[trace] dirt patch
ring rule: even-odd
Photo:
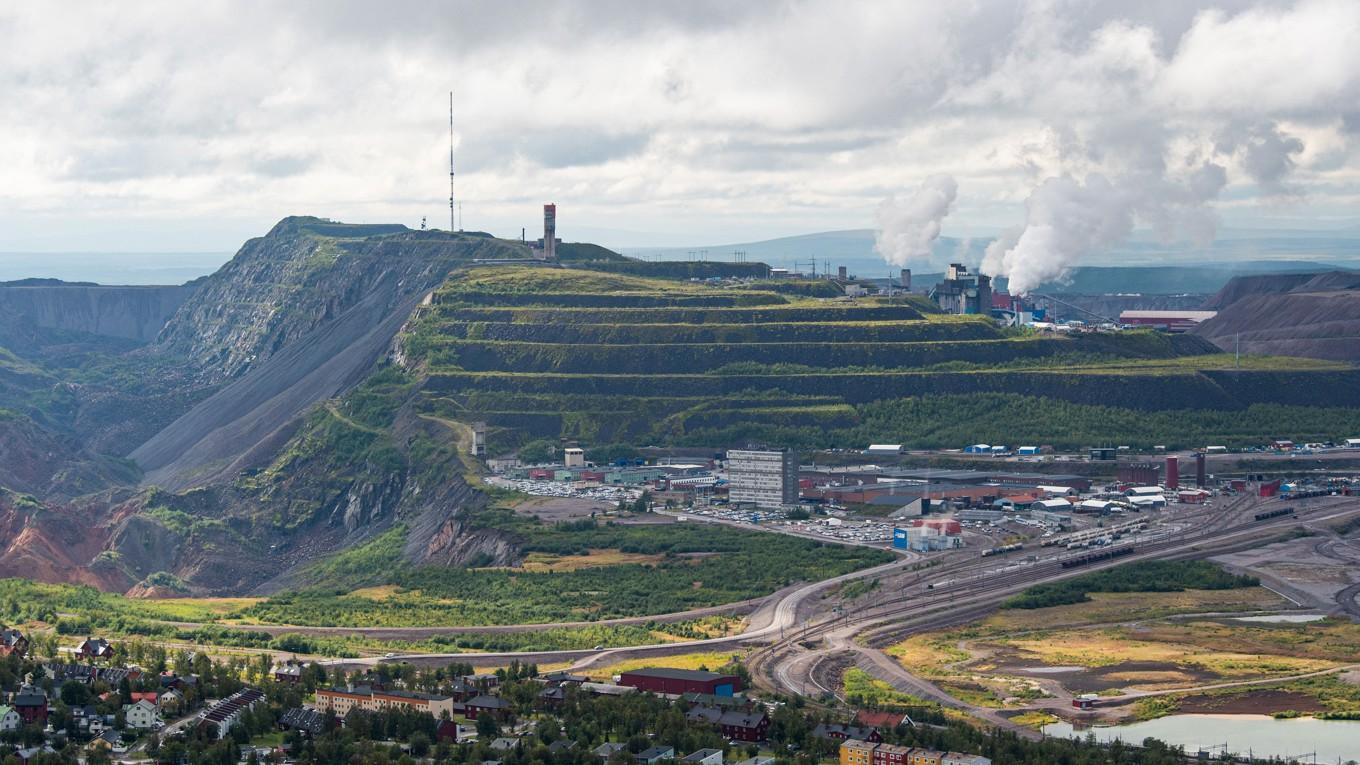
[[[1235,714],[1270,714],[1292,710],[1303,713],[1309,713],[1326,711],[1326,707],[1313,697],[1303,693],[1277,690],[1255,690],[1250,692],[1218,695],[1195,695],[1182,698],[1178,706],[1178,713]]]
[[[1309,563],[1273,562],[1258,567],[1263,570],[1277,575],[1291,582],[1325,584],[1350,584],[1349,567],[1337,565],[1318,565]]]
[[[1037,668],[1031,665],[1002,665],[996,669],[995,674],[1043,678],[1057,681],[1072,694],[1095,693],[1132,687],[1152,688],[1167,684],[1179,686],[1211,682],[1220,678],[1217,674],[1206,671],[1160,662],[1124,662],[1106,666],[1091,668],[1081,668],[1055,675],[1046,668]]]
[[[596,514],[614,509],[610,504],[601,501],[581,498],[555,497],[534,497],[517,504],[514,509],[517,514],[535,516],[545,523],[552,524],[590,518],[592,513]]]

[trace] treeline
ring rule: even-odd
[[[1129,564],[1080,576],[1067,580],[1037,585],[1006,601],[1002,607],[1017,609],[1035,609],[1090,601],[1089,592],[1180,592],[1188,589],[1223,590],[1258,586],[1260,581],[1256,577],[1232,574],[1207,561],[1148,561]]]

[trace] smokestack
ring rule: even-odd
[[[848,279],[847,272],[847,266],[838,266],[838,280],[844,281]]]
[[[1179,471],[1178,458],[1174,456],[1170,456],[1166,458],[1166,469],[1165,484],[1166,488],[1174,490],[1179,488]]]
[[[905,268],[900,271],[900,288],[905,291],[910,291],[911,287],[911,279],[912,275],[910,269]]]
[[[550,261],[555,260],[555,246],[556,240],[555,229],[556,207],[554,203],[544,204],[544,258]]]
[[[1204,452],[1197,452],[1195,456],[1196,476],[1196,484],[1198,488],[1205,488],[1207,483],[1206,468],[1206,460]]]

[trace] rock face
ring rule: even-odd
[[[1206,338],[1225,351],[1240,349],[1243,353],[1301,356],[1329,360],[1360,362],[1360,288],[1360,272],[1331,272],[1321,274],[1285,275],[1272,279],[1261,277],[1238,277],[1206,304],[1217,308],[1219,313],[1193,330],[1194,334]]]
[[[477,259],[512,259],[528,255],[523,245],[481,235],[409,230],[401,226],[350,226],[312,218],[288,218],[263,237],[250,241],[220,272],[183,288],[119,288],[41,283],[5,286],[25,304],[0,303],[0,574],[83,583],[144,596],[178,593],[238,593],[304,583],[315,561],[400,526],[408,530],[408,561],[512,560],[513,544],[490,533],[459,541],[462,514],[485,500],[465,482],[448,427],[421,419],[406,402],[419,385],[407,376],[376,394],[384,403],[378,414],[348,406],[345,394],[374,375],[412,311],[454,269]],[[92,359],[98,373],[70,364],[71,357]],[[428,543],[438,529],[445,530],[439,544]]]
[[[119,286],[77,285],[57,283],[37,285],[0,284],[0,303],[29,318],[39,327],[127,339],[138,342],[149,342],[155,339],[168,320],[196,289],[195,283],[177,286]]]
[[[311,218],[289,218],[276,225],[268,236],[248,242],[224,268],[208,278],[167,324],[154,346],[157,351],[188,359],[202,381],[225,386],[133,451],[130,456],[147,472],[146,484],[181,489],[223,479],[250,465],[243,461],[261,444],[279,444],[291,422],[309,406],[354,387],[390,348],[393,337],[418,303],[458,265],[477,258],[519,256],[517,245],[485,237],[387,227],[381,235],[371,236],[374,227],[332,224]]]

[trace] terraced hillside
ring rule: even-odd
[[[416,314],[400,341],[405,364],[424,373],[424,408],[449,419],[487,421],[492,451],[507,451],[532,438],[571,437],[596,445],[618,442],[729,446],[758,440],[810,448],[862,444],[874,439],[949,446],[953,433],[923,433],[911,426],[922,419],[902,415],[903,401],[934,408],[929,417],[966,416],[977,439],[989,430],[1014,427],[1015,396],[1041,416],[1057,405],[1072,407],[1078,419],[1116,420],[1112,413],[1199,409],[1241,413],[1248,430],[1282,414],[1273,406],[1360,405],[1356,374],[1344,366],[1281,358],[1248,358],[1243,371],[1201,338],[1138,332],[1060,336],[1000,328],[985,318],[943,315],[922,299],[818,299],[788,295],[758,286],[712,286],[610,273],[529,267],[504,267],[455,273]],[[1044,443],[1079,442],[1091,434],[1052,423]],[[990,421],[985,411],[968,411],[985,395],[1011,420]],[[1298,384],[1298,374],[1307,373],[1307,390]],[[1161,444],[1168,434],[1148,435]]]

